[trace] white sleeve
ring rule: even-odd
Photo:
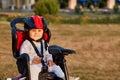
[[[48,51],[49,50],[45,50],[45,45],[43,46],[44,48],[44,57],[45,61],[52,60],[53,61],[52,53],[51,55]],[[43,43],[46,43],[44,41],[43,39]]]
[[[30,59],[30,64],[32,61],[34,56],[30,56],[30,52],[31,46],[30,48],[31,45],[29,41],[27,40],[25,40],[22,44],[20,50],[20,55],[24,53],[28,54],[28,55]]]
[[[47,51],[49,50],[46,50],[44,54],[46,61],[51,60],[53,61],[52,55]]]
[[[25,53],[29,54],[29,47],[30,49],[28,40],[25,40],[22,44],[20,50],[20,55],[24,53]]]

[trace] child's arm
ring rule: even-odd
[[[48,66],[53,66],[55,64],[52,60],[48,60],[47,63]]]
[[[32,64],[37,64],[41,63],[41,57],[37,56],[35,56],[32,61]]]
[[[47,64],[48,66],[52,66],[54,64],[53,59],[51,53],[50,55],[48,51],[47,50],[44,54],[45,58],[46,58]]]
[[[20,50],[20,55],[25,53],[29,55],[30,60],[30,64],[35,63],[37,63],[33,60],[34,58],[36,56],[38,55],[32,55],[34,54],[31,55],[32,50],[31,49],[32,45],[31,44],[28,40],[25,40],[22,44]]]

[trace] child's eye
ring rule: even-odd
[[[42,29],[39,29],[38,32],[42,32]]]
[[[33,29],[30,31],[34,32],[37,30]]]
[[[41,32],[41,30],[38,30],[38,32]]]

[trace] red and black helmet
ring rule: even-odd
[[[29,38],[28,35],[28,33],[29,29],[33,28],[37,28],[44,29],[43,38],[47,44],[48,43],[49,43],[51,36],[51,32],[47,26],[45,19],[41,16],[30,16],[32,17],[22,18],[15,18],[10,22],[12,33],[12,46],[13,54],[15,57],[17,52],[18,53],[20,49],[20,47],[22,43],[24,40]],[[24,28],[19,28],[19,25],[16,24],[20,24],[18,23],[23,23],[24,24]]]
[[[41,16],[39,16],[35,15],[35,16],[28,17],[24,19],[24,26],[25,30],[34,29],[32,28],[39,29],[43,29],[44,30],[43,37],[47,42],[49,42],[51,35],[50,31],[47,27],[47,24],[45,19]]]
[[[24,28],[29,30],[29,29],[33,28],[46,30],[47,26],[45,19],[41,16],[30,16],[32,17],[28,17],[24,19],[25,24],[24,27]]]

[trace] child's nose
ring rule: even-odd
[[[38,31],[35,31],[35,33],[38,33]]]

